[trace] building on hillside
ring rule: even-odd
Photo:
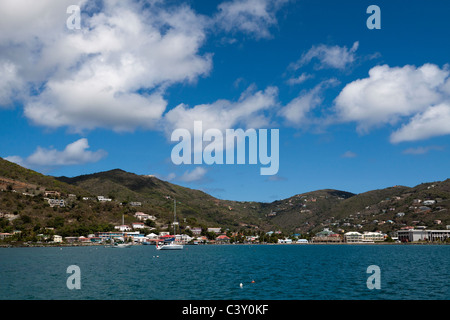
[[[132,228],[135,229],[143,229],[145,228],[145,224],[141,222],[133,222],[132,224]]]
[[[130,202],[130,206],[137,207],[143,206],[142,205],[142,203],[140,202]]]
[[[56,191],[45,191],[44,194],[45,197],[48,196],[60,197],[61,195],[61,193]]]
[[[12,236],[14,234],[8,233],[0,233],[0,240],[3,240],[7,238]]]
[[[120,232],[130,231],[133,229],[130,226],[126,225],[120,225],[118,226],[113,227],[117,230],[122,231]]]
[[[98,201],[101,202],[111,202],[112,200],[113,199],[107,198],[106,198],[103,196],[97,196]]]
[[[149,215],[142,212],[136,212],[134,216],[136,218],[141,221],[145,221],[151,218],[150,217]]]
[[[59,206],[60,207],[65,207],[65,201],[61,199],[48,199],[48,203],[50,206],[51,207]]]
[[[209,228],[208,227],[207,232],[213,232],[217,234],[221,233],[221,228]]]
[[[62,243],[63,239],[62,236],[58,235],[54,235],[53,238],[53,242],[60,243]]]
[[[197,236],[201,235],[202,230],[203,229],[199,227],[195,227],[190,229],[193,235]]]

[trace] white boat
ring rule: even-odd
[[[156,248],[158,250],[179,250],[183,249],[183,245],[174,243],[175,242],[171,242],[168,244],[164,244],[160,246],[157,243]]]
[[[121,248],[127,248],[132,246],[134,244],[128,243],[118,243],[114,244],[114,247]]]
[[[173,241],[168,244],[164,244],[160,246],[157,243],[156,245],[156,249],[159,250],[179,250],[183,249],[183,245],[175,243],[174,241]],[[174,220],[173,224],[174,228],[174,235],[176,234],[176,230],[175,226],[179,224],[178,223],[176,220],[176,201],[174,198]]]

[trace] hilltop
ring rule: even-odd
[[[229,201],[218,199],[202,191],[184,187],[161,180],[153,176],[138,175],[118,169],[71,178],[63,177],[57,177],[59,181],[74,185],[97,195],[102,195],[122,203],[129,204],[136,202],[140,202],[139,210],[146,211],[170,223],[173,219],[173,201],[177,200],[177,214],[180,219],[186,219],[186,223],[211,226],[215,225],[230,228],[245,224],[255,224],[259,222],[258,211],[260,207],[259,203]]]
[[[184,187],[150,176],[139,175],[118,169],[75,177],[54,177],[41,174],[0,158],[0,233],[18,230],[30,235],[51,231],[64,236],[79,236],[100,231],[110,231],[124,219],[127,224],[138,220],[133,216],[138,211],[154,216],[156,220],[148,222],[148,226],[160,230],[166,230],[173,220],[174,200],[177,205],[177,217],[182,231],[187,231],[186,226],[206,228],[213,227],[248,233],[258,233],[271,230],[279,230],[285,233],[313,234],[327,227],[339,232],[355,230],[392,232],[406,226],[424,226],[440,230],[450,223],[449,215],[450,203],[450,180],[424,183],[414,187],[398,186],[356,194],[344,191],[329,189],[319,190],[295,195],[289,198],[268,203],[221,200],[201,191]],[[64,206],[49,204],[49,198],[63,202]],[[99,201],[97,196],[102,196],[112,201]]]

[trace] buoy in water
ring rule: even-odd
[[[254,279],[253,281],[252,279],[251,283],[255,283]]]
[[[243,284],[241,282],[240,284],[240,288],[243,288]]]

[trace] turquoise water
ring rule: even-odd
[[[45,248],[0,248],[0,299],[65,299],[174,300],[228,300],[239,299],[262,300],[292,300],[389,299],[427,299],[446,300],[450,298],[450,246],[376,245],[202,245],[196,246],[187,246],[181,251],[157,251],[154,246],[139,246],[128,248],[83,247]],[[69,276],[66,268],[71,265],[77,265],[81,272],[81,289],[68,290],[66,283]],[[380,269],[381,289],[368,290],[366,282],[370,274],[366,272],[369,265],[377,265]]]

